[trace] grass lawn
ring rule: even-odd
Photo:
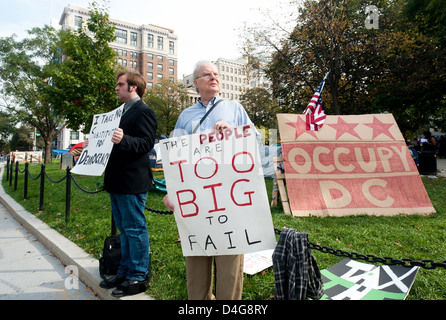
[[[433,205],[437,212],[428,216],[412,215],[401,215],[389,217],[378,217],[365,215],[342,217],[310,217],[300,218],[284,215],[281,206],[271,209],[275,228],[280,229],[284,226],[308,233],[311,242],[336,249],[398,259],[432,260],[439,263],[446,260],[446,178],[431,179],[423,177],[422,179]],[[45,178],[44,207],[39,212],[39,197],[40,179],[34,180],[29,178],[28,195],[27,200],[23,199],[24,174],[19,174],[17,191],[3,176],[3,184],[5,191],[30,212],[95,257],[99,259],[105,237],[110,234],[111,216],[110,201],[107,193],[102,192],[91,194],[82,191],[72,183],[70,220],[65,223],[65,180],[57,184]],[[155,213],[146,211],[152,257],[152,281],[146,293],[153,297],[162,300],[179,299],[187,299],[185,260],[182,254],[179,236],[173,215]],[[443,267],[430,270],[420,268],[407,300],[446,300],[446,271]],[[272,299],[274,294],[274,276],[272,268],[253,276],[245,275],[243,299],[248,300]],[[320,269],[329,268],[343,259],[334,255],[313,250]],[[102,177],[88,177],[75,175],[76,180],[82,188],[92,191],[97,189],[97,183],[102,181]],[[150,192],[147,201],[147,206],[154,209],[166,210],[162,202],[163,192],[156,190]],[[66,171],[59,169],[59,162],[46,166],[46,173],[53,181],[57,181],[65,176]],[[29,166],[32,177],[37,177],[42,167],[38,163]],[[267,194],[271,197],[272,180],[266,179]],[[161,178],[163,173],[155,173],[155,177]],[[20,165],[19,169],[23,171],[25,165]]]

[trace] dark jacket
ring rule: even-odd
[[[104,181],[104,187],[106,191],[110,193],[131,194],[143,193],[153,188],[152,182],[153,178],[148,154],[153,148],[155,141],[157,125],[156,117],[154,111],[151,109],[140,100],[139,100],[122,116],[119,127],[123,130],[124,136],[120,144],[114,144],[105,172]]]

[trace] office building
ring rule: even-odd
[[[248,89],[258,87],[263,87],[269,91],[270,83],[264,76],[259,73],[249,72],[247,70],[247,62],[243,57],[235,60],[220,58],[216,61],[212,62],[217,66],[220,77],[220,97],[227,100],[235,100],[240,102],[241,95]],[[188,95],[190,99],[190,103],[195,103],[199,95],[196,93],[193,82],[193,74],[184,76],[183,80],[183,84],[188,90]]]
[[[177,68],[178,62],[177,55],[178,47],[177,49],[178,37],[175,35],[174,30],[150,24],[137,25],[111,18],[110,20],[115,26],[115,41],[110,43],[110,47],[114,49],[117,54],[116,63],[128,69],[132,69],[137,71],[147,79],[148,89],[152,88],[162,81],[167,80],[172,83],[176,82],[177,78]],[[78,29],[85,25],[89,17],[89,10],[71,5],[68,5],[64,10],[59,23],[64,28]]]
[[[142,76],[146,77],[148,89],[153,89],[159,82],[167,80],[172,83],[177,82],[177,70],[178,60],[177,55],[178,49],[177,44],[178,37],[175,35],[174,30],[150,24],[137,25],[132,23],[121,21],[110,17],[110,21],[115,25],[115,33],[116,39],[108,45],[114,49],[117,55],[116,59],[116,63],[127,69],[138,71]],[[70,28],[76,30],[85,26],[89,16],[89,10],[69,4],[64,10],[59,21],[60,26],[64,29]],[[82,141],[85,138],[81,131],[75,131],[68,129],[64,129],[59,135],[55,147],[57,149],[65,149]]]

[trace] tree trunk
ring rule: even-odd
[[[52,140],[50,141],[45,141],[45,149],[44,164],[50,164],[51,162],[51,146]]]

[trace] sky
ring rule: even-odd
[[[284,9],[278,4],[287,3],[282,0],[225,0],[221,1],[201,0],[135,0],[131,1],[109,0],[109,12],[110,18],[124,21],[139,25],[146,24],[152,24],[172,29],[178,37],[178,75],[191,74],[196,63],[201,60],[208,60],[215,61],[219,58],[236,59],[242,55],[239,49],[240,39],[239,34],[244,22],[248,24],[265,21],[264,11],[276,12]],[[91,0],[1,0],[0,13],[0,37],[6,37],[16,33],[19,39],[27,36],[27,31],[33,28],[51,24],[55,27],[59,27],[59,21],[65,7],[69,4],[89,9]],[[96,0],[97,3],[102,4],[103,0]]]

